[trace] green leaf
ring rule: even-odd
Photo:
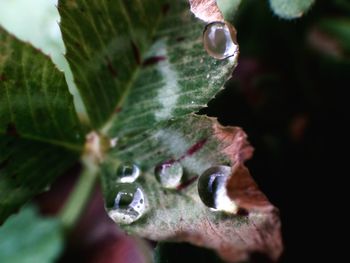
[[[52,60],[57,66],[61,70],[65,72],[67,83],[74,98],[75,107],[80,118],[85,122],[86,116],[86,112],[80,97],[72,79],[72,75],[67,61],[64,56],[65,50],[59,25],[60,17],[57,8],[57,4],[58,0],[35,0],[31,1],[23,0],[2,0],[0,3],[0,25],[4,27],[9,32],[23,41],[27,41],[40,50],[45,54],[49,55]]]
[[[32,196],[42,191],[59,175],[77,160],[78,155],[82,148],[83,138],[81,129],[75,113],[72,98],[68,91],[63,74],[56,69],[51,60],[29,45],[21,42],[0,28],[0,158],[0,222],[4,220],[8,215],[17,209]]]
[[[241,167],[241,162],[250,156],[251,148],[247,146],[244,133],[240,128],[221,127],[216,120],[204,116],[190,115],[173,121],[127,140],[120,140],[118,145],[107,155],[103,168],[103,187],[106,200],[106,206],[110,208],[114,203],[117,192],[116,182],[117,178],[117,169],[119,164],[132,162],[138,165],[143,173],[137,182],[143,189],[148,200],[149,208],[147,213],[139,220],[129,225],[121,225],[127,232],[156,240],[169,240],[184,241],[216,250],[226,259],[239,260],[247,257],[248,253],[254,251],[260,251],[267,254],[273,258],[277,258],[281,251],[278,218],[272,206],[256,187],[246,169]],[[241,207],[251,210],[250,216],[244,216],[211,211],[200,199],[197,190],[197,179],[206,169],[216,165],[227,165],[234,167],[232,177],[234,182],[251,182],[247,185],[230,187],[233,200]],[[176,190],[168,190],[163,188],[156,179],[155,174],[156,165],[171,160],[177,160],[182,166],[184,170],[183,184]]]
[[[235,14],[241,2],[241,0],[216,0],[217,4],[220,10],[223,14],[224,18],[228,21],[232,21]]]
[[[231,72],[235,61],[231,60],[223,61],[217,61],[207,56],[202,46],[201,38],[204,25],[184,11],[188,8],[188,3],[183,1],[166,5],[167,1],[135,1],[126,4],[122,1],[113,2],[103,1],[93,1],[87,5],[82,1],[61,1],[59,8],[62,18],[62,28],[64,40],[67,47],[67,58],[75,75],[75,81],[81,93],[92,122],[97,126],[104,124],[103,130],[113,129],[124,133],[134,133],[151,127],[158,122],[169,119],[175,116],[195,111],[203,107],[223,85],[227,77]],[[117,121],[113,119],[113,112],[117,112]]]
[[[15,263],[44,263],[55,262],[55,260],[63,248],[63,239],[62,230],[59,220],[52,218],[44,218],[39,216],[37,211],[32,205],[24,208],[17,214],[10,217],[4,225],[0,229],[0,262]]]
[[[135,0],[126,2],[122,1],[93,0],[88,2],[81,0],[61,0],[59,4],[59,10],[62,19],[61,26],[63,37],[67,50],[66,56],[71,67],[76,84],[79,90],[91,121],[94,127],[99,127],[108,119],[131,86],[139,68],[139,53],[143,52],[149,44],[150,36],[158,23],[162,12],[161,0],[148,0],[146,5],[143,1]]]
[[[304,15],[311,7],[314,4],[315,0],[269,0],[271,8],[276,15],[282,18],[287,19],[291,19],[298,18]]]
[[[101,136],[93,133],[91,145],[92,152],[101,159],[102,184],[107,207],[112,207],[118,190],[116,183],[116,171],[121,163],[135,163],[142,169],[142,176],[137,182],[144,190],[148,200],[149,208],[146,215],[132,224],[121,226],[128,232],[152,239],[185,241],[217,250],[223,258],[244,259],[251,251],[262,251],[277,259],[281,251],[279,231],[279,222],[273,207],[257,189],[246,170],[240,166],[250,154],[251,148],[246,147],[245,134],[238,128],[222,128],[216,120],[192,114],[200,109],[223,88],[237,62],[237,56],[224,60],[217,60],[208,56],[202,45],[202,35],[205,24],[190,14],[188,1],[130,1],[127,6],[124,1],[113,2],[96,0],[87,3],[81,0],[70,1],[64,0],[58,5],[62,18],[63,37],[67,47],[67,58],[75,75],[75,80],[95,128],[100,132]],[[199,198],[196,185],[198,176],[206,169],[217,164],[234,166],[232,178],[236,176],[238,171],[244,170],[244,182],[249,182],[251,196],[242,193],[241,188],[234,192],[232,197],[238,205],[251,211],[248,217],[213,212],[203,204]],[[164,190],[155,178],[154,171],[158,164],[170,160],[179,160],[185,172],[184,183],[179,191]],[[104,148],[105,136],[115,139],[116,146],[106,153],[100,151]],[[199,2],[195,10],[202,10]]]
[[[41,49],[46,54],[50,54],[53,61],[63,68],[64,64],[64,58],[62,54],[64,53],[64,45],[61,36],[58,24],[59,18],[58,12],[55,6],[57,4],[57,0],[36,0],[32,1],[22,0],[2,0],[0,3],[0,24],[10,32],[17,36],[19,39],[30,42],[34,46]]]

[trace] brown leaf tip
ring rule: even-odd
[[[252,157],[254,150],[247,139],[247,135],[241,128],[237,127],[226,127],[221,125],[217,122],[215,122],[213,127],[216,138],[226,146],[221,151],[231,158],[232,163],[241,162],[248,160]]]
[[[222,14],[217,5],[216,0],[189,0],[189,1],[191,8],[191,12],[198,18],[208,23],[216,21],[224,21],[223,15]]]
[[[232,173],[227,182],[227,192],[229,196],[240,208],[248,211],[249,212],[269,212],[275,209],[268,200],[266,196],[261,192],[254,180],[251,176],[248,169],[241,163],[237,163],[232,169]]]

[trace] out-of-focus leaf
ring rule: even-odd
[[[42,191],[61,173],[77,160],[78,154],[82,149],[83,137],[81,128],[74,110],[71,96],[68,91],[64,78],[63,73],[58,71],[49,59],[29,45],[21,42],[0,28],[0,222],[4,220],[9,214],[17,209],[32,196]]]
[[[298,18],[304,15],[311,7],[314,4],[315,0],[269,0],[271,8],[275,14],[282,18],[287,19],[291,19]]]
[[[24,208],[17,214],[10,217],[4,225],[0,229],[0,262],[13,263],[45,263],[54,262],[57,258],[63,247],[63,238],[62,229],[60,223],[57,219],[40,217],[34,207],[29,206]]]
[[[350,54],[350,19],[348,18],[327,18],[329,19],[324,19],[320,21],[319,26],[320,30],[321,30],[326,33],[335,38],[336,42],[337,41],[344,51]]]
[[[225,20],[230,21],[232,20],[242,0],[216,0],[217,4],[225,19]]]

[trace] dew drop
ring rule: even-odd
[[[228,197],[226,187],[226,183],[229,176],[231,172],[231,167],[227,166],[215,166],[206,170],[200,177],[198,181],[198,190],[199,196],[203,203],[214,210],[219,211],[224,211],[230,213],[237,213],[238,208],[236,204]]]
[[[209,55],[217,59],[223,59],[227,58],[236,54],[238,50],[238,45],[236,42],[236,31],[232,25],[226,22],[222,22],[216,21],[218,22],[213,22],[207,25],[204,30],[203,37],[204,48],[205,48]]]
[[[143,190],[139,186],[132,184],[126,183],[128,184],[121,184],[117,186],[117,193],[115,197],[113,205],[109,209],[108,214],[111,219],[118,224],[130,224],[134,222],[140,218],[146,211],[147,207],[145,201],[145,195]]]
[[[141,172],[139,167],[137,165],[133,164],[126,163],[119,166],[119,167],[117,170],[117,182],[122,183],[131,183],[135,181],[140,175]]]
[[[116,137],[111,139],[110,140],[110,147],[113,148],[117,146],[118,138]]]
[[[183,174],[183,170],[182,165],[178,162],[173,160],[162,163],[155,168],[155,174],[157,179],[164,188],[175,188],[180,185]]]

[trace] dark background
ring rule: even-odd
[[[247,164],[253,176],[263,191],[280,210],[281,214],[285,252],[280,262],[308,262],[327,261],[336,262],[336,258],[344,251],[341,247],[344,243],[334,236],[336,234],[345,238],[344,207],[339,203],[346,200],[346,178],[349,173],[347,166],[347,144],[349,117],[349,101],[348,90],[350,86],[350,1],[326,1],[318,0],[310,12],[300,19],[289,21],[283,20],[272,14],[266,1],[245,0],[235,20],[241,52],[238,66],[226,90],[210,103],[205,112],[213,116],[217,116],[223,124],[235,125],[243,127],[255,149],[254,157]],[[342,34],[339,34],[340,28],[333,25],[340,19],[344,22]]]

